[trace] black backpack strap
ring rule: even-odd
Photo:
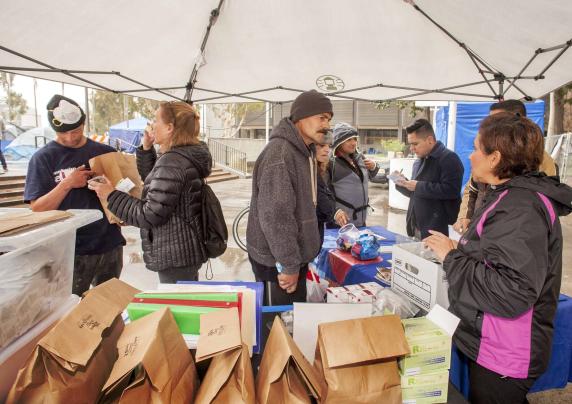
[[[367,204],[359,207],[356,207],[348,202],[344,200],[343,200],[336,196],[335,198],[336,202],[337,202],[353,210],[352,220],[357,220],[357,213],[361,212],[367,209],[371,205]]]

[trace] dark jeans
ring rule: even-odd
[[[200,266],[195,267],[189,267],[169,268],[158,272],[159,279],[161,283],[177,283],[177,281],[198,281],[198,273]]]
[[[276,267],[269,267],[261,264],[253,260],[249,254],[249,260],[251,263],[255,276],[256,282],[264,282],[264,304],[272,306],[289,305],[293,304],[295,302],[306,302],[306,275],[308,268],[308,264],[301,264],[296,291],[292,293],[288,293],[279,286],[277,279],[278,273]]]
[[[96,286],[110,279],[120,277],[123,264],[123,245],[102,254],[92,255],[75,255],[72,293],[80,296],[91,287],[90,285]]]
[[[515,404],[528,403],[526,396],[536,379],[535,378],[521,379],[517,379],[503,376],[485,368],[473,361],[469,361],[470,393],[470,402],[474,404]]]

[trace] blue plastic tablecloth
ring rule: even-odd
[[[382,282],[375,278],[377,271],[377,265],[388,268],[392,265],[387,261],[391,260],[391,253],[380,254],[383,260],[381,263],[366,263],[358,265],[354,265],[347,274],[343,282],[337,282],[344,285],[348,285],[360,283],[375,282],[385,286]],[[335,277],[332,272],[328,256],[329,251],[337,248],[336,241],[338,234],[338,229],[326,229],[324,241],[320,253],[314,261],[319,275],[324,278],[336,281]],[[394,233],[380,226],[373,226],[358,228],[361,230],[368,229],[385,239],[380,241],[380,245],[385,246],[391,246],[395,244],[412,241],[408,237]]]

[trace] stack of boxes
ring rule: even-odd
[[[375,301],[378,291],[383,290],[382,286],[375,282],[368,282],[359,284],[327,288],[327,303],[372,303]]]
[[[399,367],[401,375],[401,380],[403,403],[416,404],[443,403],[447,402],[449,371],[451,360],[451,336],[441,328],[427,318],[423,317],[402,320],[406,339],[409,345],[411,353],[399,360]]]

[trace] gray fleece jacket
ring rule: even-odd
[[[247,230],[247,246],[249,255],[257,262],[273,268],[278,261],[283,267],[283,273],[290,274],[298,273],[301,265],[309,262],[319,253],[320,243],[316,213],[317,189],[317,170],[313,154],[303,141],[297,129],[289,118],[284,118],[272,131],[269,142],[256,161],[253,172],[252,193]]]

